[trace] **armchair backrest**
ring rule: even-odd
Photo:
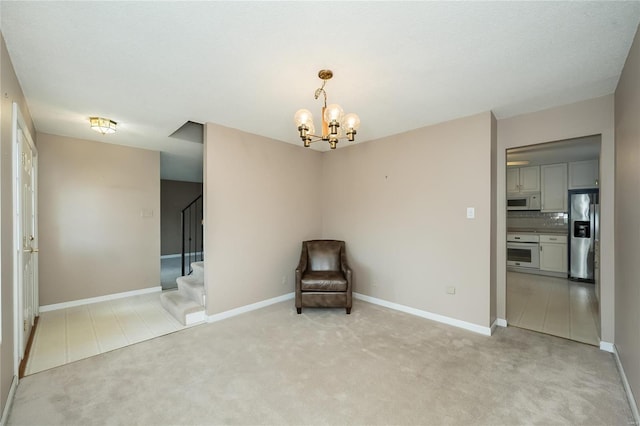
[[[341,255],[345,245],[344,241],[330,240],[313,240],[304,242],[307,247],[309,269],[312,271],[339,271],[341,268]]]

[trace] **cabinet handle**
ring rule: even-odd
[[[552,241],[556,241],[558,239],[556,238],[548,238]]]

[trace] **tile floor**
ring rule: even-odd
[[[164,310],[160,303],[160,292],[146,294],[53,311],[41,313],[25,373],[27,375],[126,346],[186,328]]]
[[[597,300],[595,296],[593,284],[571,281],[566,279],[514,272],[507,272],[507,324],[565,338],[589,344],[599,346],[599,309]]]

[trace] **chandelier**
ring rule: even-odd
[[[337,104],[331,104],[327,106],[327,95],[324,89],[326,82],[334,76],[332,70],[319,70],[318,77],[323,80],[322,86],[315,91],[315,99],[317,100],[322,93],[324,100],[324,104],[322,108],[322,131],[321,135],[316,135],[311,112],[306,109],[300,109],[295,113],[294,118],[300,137],[303,142],[305,147],[309,147],[311,143],[322,141],[328,141],[331,149],[335,149],[337,144],[340,139],[347,139],[352,142],[360,125],[360,120],[357,114],[351,113],[345,115],[342,108]]]
[[[90,117],[89,120],[91,129],[92,129],[102,134],[108,134],[115,133],[116,129],[117,123],[111,119],[99,117]]]

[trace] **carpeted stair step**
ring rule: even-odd
[[[203,260],[198,262],[192,262],[191,265],[192,271],[193,271],[191,275],[195,277],[196,277],[202,281],[204,281],[204,264]]]
[[[190,299],[179,290],[177,291],[169,291],[161,294],[161,303],[163,307],[185,326],[201,322],[205,320],[205,311],[204,307]]]
[[[178,285],[178,289],[187,297],[193,301],[203,306],[205,305],[205,296],[204,283],[201,278],[195,277],[192,275],[179,277],[176,280]]]

